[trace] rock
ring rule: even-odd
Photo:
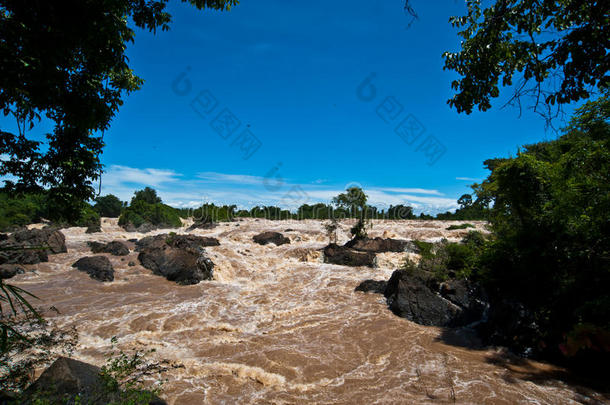
[[[136,266],[136,263],[133,261],[129,261],[128,264],[129,268],[130,267]]]
[[[150,247],[161,247],[166,244],[172,247],[182,249],[186,248],[195,249],[199,247],[218,246],[220,245],[218,239],[210,237],[205,237],[193,235],[165,234],[161,234],[159,235],[151,236],[143,238],[135,242],[136,247],[135,251],[140,251],[145,248]]]
[[[101,226],[98,222],[98,224],[92,224],[88,226],[85,232],[88,234],[94,233],[98,233],[102,232]]]
[[[4,264],[0,265],[0,279],[8,279],[13,277],[18,274],[24,274],[25,270],[20,266],[12,264]]]
[[[292,229],[288,228],[290,229],[285,229],[284,232],[293,232],[296,230]]]
[[[390,308],[396,315],[406,318],[419,324],[431,326],[456,327],[468,325],[483,319],[487,306],[483,292],[475,285],[467,282],[454,280],[441,284],[440,293],[433,283],[424,274],[413,274],[405,270],[396,270],[391,276],[384,293]]]
[[[253,237],[253,241],[261,245],[265,245],[269,243],[273,243],[277,246],[284,244],[290,244],[290,239],[282,235],[281,233],[268,231],[269,232],[264,232]]]
[[[57,254],[67,252],[64,235],[59,231],[55,229],[35,229],[29,230],[25,229],[14,233],[9,236],[4,240],[0,242],[0,264],[6,263],[13,264],[36,264],[42,262],[48,262],[48,254]]]
[[[196,284],[204,280],[212,280],[214,263],[205,256],[204,246],[219,246],[218,240],[214,238],[209,238],[192,235],[180,235],[164,234],[143,238],[135,244],[140,252],[137,258],[143,266],[155,274],[163,276],[167,279],[183,285]]]
[[[36,399],[37,394],[42,394],[52,403],[72,403],[76,395],[80,399],[79,403],[96,404],[121,403],[121,392],[109,392],[100,376],[100,368],[90,364],[64,357],[60,357],[42,373],[40,377],[24,391],[24,404],[31,404],[38,403]],[[155,396],[149,405],[162,405],[167,403],[161,399]]]
[[[137,227],[131,223],[128,223],[124,225],[122,225],[123,229],[128,232],[132,232],[147,233],[157,229],[162,226],[158,227],[150,223],[146,222],[143,223]]]
[[[339,246],[335,244],[330,244],[324,248],[324,262],[341,265],[354,266],[362,266],[375,267],[375,254],[371,252],[362,252],[343,246]]]
[[[189,231],[197,229],[211,229],[216,228],[217,224],[207,217],[204,217],[204,218],[196,220],[195,221],[188,229],[187,227],[187,231]]]
[[[89,242],[87,243],[93,253],[109,253],[115,256],[125,256],[129,254],[129,249],[123,242],[117,241],[113,241],[106,244],[98,242]]]
[[[397,252],[414,251],[415,248],[412,242],[405,240],[392,239],[390,238],[385,239],[377,237],[378,238],[368,238],[356,239],[348,241],[344,246],[360,251],[364,251],[377,253],[390,252]]]
[[[374,280],[368,280],[361,282],[355,289],[355,291],[370,292],[379,294],[383,294],[385,290],[387,285],[387,281],[383,280],[382,281]]]
[[[114,270],[109,260],[106,256],[91,256],[89,257],[84,257],[80,259],[71,266],[74,267],[81,271],[88,273],[91,278],[100,281],[114,281]]]

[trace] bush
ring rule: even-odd
[[[123,209],[124,209],[125,205],[119,198],[111,194],[107,194],[109,195],[97,197],[95,200],[94,208],[97,213],[102,217],[118,218],[121,214]]]
[[[129,207],[125,208],[118,221],[119,225],[124,226],[129,224],[138,227],[145,223],[149,223],[156,226],[165,227],[180,227],[182,224],[178,210],[162,203],[160,199],[156,196],[156,191],[147,187],[145,190],[137,191],[132,199]],[[158,201],[153,203],[149,201]]]
[[[470,228],[475,228],[475,226],[469,223],[463,223],[465,224],[455,225],[450,225],[450,226],[445,229],[447,230],[458,230]]]
[[[39,222],[43,217],[47,217],[47,208],[46,199],[43,194],[31,194],[11,195],[5,192],[0,192],[0,231],[12,231],[16,229],[32,223]]]
[[[610,296],[608,290],[610,283],[610,223],[608,215],[610,211],[610,97],[607,95],[580,108],[561,137],[555,140],[526,146],[514,158],[492,159],[484,162],[491,173],[483,183],[473,186],[480,198],[492,201],[490,220],[494,236],[481,262],[481,275],[493,298],[513,300],[524,304],[532,315],[531,322],[536,324],[540,333],[527,343],[534,348],[545,348],[546,354],[553,356],[560,354],[559,347],[583,325],[588,325],[587,330],[610,331]],[[610,352],[606,346],[606,356]]]

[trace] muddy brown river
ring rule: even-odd
[[[28,267],[37,271],[16,276],[12,281],[40,297],[44,306],[54,305],[61,313],[53,318],[61,326],[76,326],[80,340],[73,357],[99,365],[104,364],[112,336],[117,336],[120,349],[156,348],[153,358],[175,361],[185,366],[168,372],[163,396],[172,404],[412,404],[433,403],[516,404],[603,403],[606,399],[600,394],[557,378],[561,371],[549,365],[533,362],[507,362],[501,349],[474,350],[447,342],[441,328],[421,326],[393,315],[387,308],[384,296],[353,291],[365,279],[387,280],[407,254],[388,253],[378,255],[378,268],[353,268],[323,263],[319,249],[329,243],[321,221],[281,221],[249,220],[222,224],[213,230],[198,230],[191,233],[219,238],[221,246],[205,248],[215,265],[215,280],[189,286],[176,285],[140,266],[135,251],[125,258],[109,256],[115,268],[115,282],[101,283],[70,267],[78,258],[90,254],[86,241],[126,240],[145,236],[121,230],[114,219],[103,219],[103,233],[86,234],[84,228],[64,229],[68,253],[50,256],[50,262]],[[444,237],[457,241],[466,231],[446,231],[448,223],[441,221],[377,221],[369,235],[433,241]],[[291,244],[261,246],[253,243],[252,236],[263,231],[280,231],[291,239]],[[338,242],[346,242],[350,223],[342,222]],[[138,265],[129,268],[128,262],[134,260]]]

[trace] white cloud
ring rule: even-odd
[[[255,205],[277,205],[289,209],[294,209],[303,204],[329,203],[334,196],[345,191],[344,186],[329,186],[321,184],[294,184],[258,176],[209,172],[199,173],[195,178],[185,179],[183,175],[172,170],[155,169],[151,168],[141,169],[118,165],[112,165],[102,177],[103,194],[113,193],[126,202],[132,197],[135,190],[148,186],[155,188],[166,204],[178,207],[197,207],[204,203],[227,204],[234,204],[241,208],[250,208]],[[413,206],[418,211],[433,212],[442,212],[458,208],[455,199],[446,197],[439,190],[418,188],[367,187],[365,191],[369,197],[369,204],[382,208],[401,204]],[[269,181],[273,187],[269,188]]]
[[[463,181],[476,182],[481,180],[479,179],[467,177],[456,177],[456,180]]]
[[[168,183],[177,183],[180,179],[181,175],[172,170],[168,170],[149,168],[141,169],[118,165],[112,165],[103,175],[103,183],[109,186],[131,183],[143,186],[159,187]]]
[[[418,194],[437,195],[441,196],[444,194],[436,190],[432,189],[414,188],[399,188],[389,187],[385,187],[383,188],[379,188],[379,190],[396,193],[413,193]]]
[[[202,172],[197,175],[198,178],[204,180],[212,182],[225,183],[232,183],[254,185],[260,185],[265,181],[265,177],[247,175],[233,174],[226,174],[214,172]]]

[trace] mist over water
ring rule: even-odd
[[[142,238],[143,234],[125,232],[114,219],[103,219],[101,234],[86,234],[84,228],[63,229],[69,253],[49,256],[49,262],[31,267],[37,270],[15,277],[15,283],[40,297],[44,306],[54,305],[61,313],[52,317],[61,326],[77,326],[80,342],[74,357],[99,365],[103,365],[110,350],[110,337],[117,336],[120,349],[156,348],[153,358],[174,360],[185,367],[169,371],[163,396],[172,404],[324,403],[353,404],[417,403],[538,404],[583,403],[583,390],[557,380],[541,377],[554,371],[554,367],[533,362],[511,367],[493,360],[501,354],[499,349],[475,350],[443,343],[439,338],[443,332],[441,328],[419,326],[388,311],[383,295],[354,292],[354,288],[365,279],[387,280],[407,254],[388,253],[378,255],[378,268],[354,268],[323,263],[320,250],[329,242],[321,221],[273,221],[248,219],[220,225],[213,230],[197,230],[190,233],[218,238],[221,246],[205,248],[215,265],[215,280],[189,286],[176,285],[140,266],[135,251],[124,257],[108,256],[115,267],[115,282],[101,283],[70,267],[79,257],[92,255],[85,242]],[[376,221],[368,235],[434,241],[442,239],[459,240],[469,230],[447,231],[448,222],[440,221]],[[252,242],[252,236],[264,231],[279,231],[291,239],[291,244],[261,246]],[[347,241],[351,221],[342,221],[339,233],[339,243]],[[135,261],[137,265],[129,268],[128,261]],[[484,223],[475,223],[480,231]]]

